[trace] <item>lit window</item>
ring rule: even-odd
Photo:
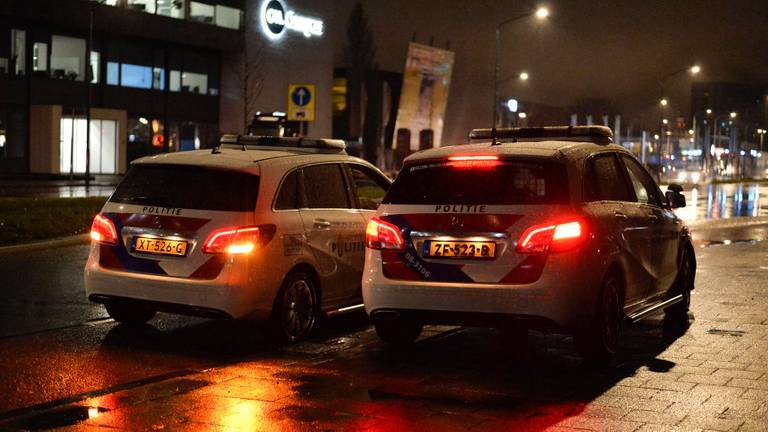
[[[25,49],[26,45],[26,31],[13,29],[11,32],[11,58],[12,72],[16,75],[24,75],[25,71],[26,59],[25,55],[26,51]]]
[[[92,50],[90,57],[90,63],[91,83],[99,83],[99,75],[100,71],[99,67],[100,63],[100,53]]]
[[[155,0],[128,0],[128,8],[135,10],[145,12],[153,14],[155,13]]]
[[[208,79],[207,75],[196,73],[186,72],[182,74],[182,91],[194,93],[199,94],[208,94]]]
[[[128,87],[148,89],[152,89],[152,68],[147,66],[134,65],[130,64],[121,64],[121,77],[120,82],[121,86]]]
[[[242,11],[238,9],[225,6],[217,5],[215,8],[215,24],[218,26],[237,30],[241,28]]]
[[[152,88],[159,90],[164,90],[165,80],[165,73],[164,69],[155,67],[153,70],[153,75]]]
[[[174,18],[184,18],[184,4],[183,0],[157,0],[157,14]]]
[[[175,92],[181,91],[181,72],[177,70],[170,70],[170,77],[169,90]]]
[[[119,67],[118,63],[114,62],[107,62],[107,85],[119,85]]]
[[[54,35],[53,34],[50,67],[51,74],[54,78],[84,81],[86,62],[85,58],[86,48],[86,41],[83,39]]]
[[[33,71],[47,71],[48,67],[48,44],[39,42],[35,42],[33,45]]]
[[[200,22],[212,24],[214,23],[215,7],[207,4],[191,1],[190,4],[190,13],[189,18],[190,20]]]

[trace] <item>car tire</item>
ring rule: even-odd
[[[139,305],[123,302],[112,302],[104,305],[110,317],[118,323],[133,326],[137,326],[145,323],[155,316],[156,311]]]
[[[575,336],[576,348],[585,360],[601,365],[607,365],[617,352],[623,324],[622,284],[620,277],[613,272],[606,276],[601,287],[593,319],[579,332]]]
[[[295,271],[287,276],[274,302],[270,325],[273,336],[280,342],[296,342],[307,339],[315,328],[318,321],[319,312],[318,291],[313,278],[307,273],[303,271]]]
[[[423,325],[412,320],[401,318],[396,319],[378,320],[374,320],[374,327],[379,338],[387,344],[395,346],[406,346],[412,344],[419,336],[423,329]]]
[[[665,318],[681,322],[688,320],[688,312],[690,308],[691,292],[693,288],[695,265],[693,259],[690,255],[691,251],[687,248],[683,251],[678,277],[670,291],[668,296],[672,297],[680,294],[683,296],[683,300],[665,309]]]

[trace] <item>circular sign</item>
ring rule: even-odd
[[[270,0],[265,3],[265,5],[262,19],[268,32],[275,36],[279,35],[284,31],[286,23],[285,20],[286,15],[284,5],[278,0]]]
[[[311,91],[306,87],[300,86],[293,91],[291,95],[292,100],[295,105],[301,107],[308,105],[312,98]]]

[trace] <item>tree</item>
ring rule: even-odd
[[[240,53],[238,61],[232,62],[233,74],[236,78],[238,85],[242,106],[243,124],[244,132],[247,132],[250,123],[256,111],[257,101],[264,87],[265,75],[265,70],[264,54],[265,46],[263,40],[252,31],[251,26],[245,26],[243,49],[242,53]],[[251,19],[250,14],[254,12],[255,8],[249,4],[252,2],[246,2],[246,10],[244,15],[247,19]]]
[[[356,138],[361,136],[361,129],[363,106],[363,85],[369,72],[375,68],[374,61],[376,53],[376,48],[372,32],[369,26],[362,4],[358,2],[353,8],[350,14],[347,26],[347,41],[344,52],[347,69],[347,80],[348,94],[347,103],[349,118],[349,138]]]

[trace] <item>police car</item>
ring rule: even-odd
[[[279,337],[291,341],[306,338],[322,315],[362,309],[361,290],[365,227],[391,182],[371,164],[346,154],[344,141],[241,136],[225,136],[215,149],[156,155],[136,160],[92,224],[92,244],[85,271],[86,293],[91,301],[104,304],[110,316],[120,323],[144,323],[160,311],[201,316],[268,320]]]
[[[366,231],[367,248],[363,284],[364,305],[381,339],[393,343],[410,343],[418,337],[423,325],[432,323],[510,327],[523,337],[529,328],[573,333],[579,350],[591,359],[608,359],[616,350],[623,320],[635,321],[663,308],[672,317],[685,319],[695,278],[696,261],[688,228],[672,210],[686,204],[678,186],[663,195],[654,180],[630,152],[612,142],[611,130],[605,127],[550,127],[472,131],[471,137],[491,142],[431,149],[409,156]]]

